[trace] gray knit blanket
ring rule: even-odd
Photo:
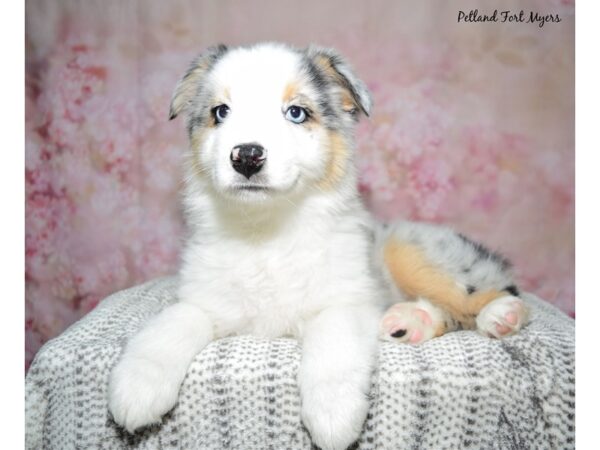
[[[58,337],[48,342],[38,353],[26,377],[26,448],[31,449],[275,449],[311,449],[310,435],[301,423],[299,394],[296,378],[300,355],[299,343],[291,339],[268,340],[249,336],[232,337],[213,342],[196,357],[190,367],[181,389],[178,403],[161,424],[130,435],[113,422],[108,412],[106,396],[108,377],[128,337],[135,333],[147,319],[175,300],[176,278],[163,278],[115,294],[102,301],[97,308]],[[528,294],[525,299],[532,307],[532,321],[518,335],[501,340],[488,339],[472,331],[454,332],[417,346],[381,342],[378,368],[374,375],[370,394],[371,406],[357,449],[574,449],[574,381],[574,321],[550,305]]]

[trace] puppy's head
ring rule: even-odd
[[[186,113],[191,153],[191,176],[219,195],[245,202],[263,202],[284,196],[337,189],[352,171],[353,130],[360,114],[370,114],[371,99],[365,86],[341,57],[333,50],[314,47],[300,50],[277,44],[260,44],[255,46],[229,49],[224,46],[213,47],[195,59],[175,90],[170,109],[171,120],[182,113]]]

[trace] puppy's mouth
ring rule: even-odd
[[[288,186],[279,186],[270,184],[263,182],[235,182],[228,187],[226,191],[228,194],[238,198],[253,200],[265,199],[273,196],[273,198],[288,194],[294,190],[299,181],[297,177],[292,184]]]
[[[232,190],[237,191],[261,192],[269,192],[275,190],[271,187],[266,185],[254,184],[236,184],[231,187]]]

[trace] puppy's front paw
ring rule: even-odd
[[[528,318],[528,310],[525,304],[520,298],[512,296],[506,296],[494,300],[487,305],[481,310],[476,319],[477,328],[479,332],[489,337],[502,338],[513,334],[520,330],[527,322]]]
[[[397,303],[388,309],[382,318],[380,326],[380,337],[385,340],[415,344],[419,344],[442,334],[445,326],[442,312],[425,299],[420,299],[415,301]]]
[[[177,401],[179,386],[169,375],[168,371],[161,364],[146,358],[139,358],[126,356],[116,365],[111,374],[108,389],[108,406],[115,422],[121,425],[131,433],[141,427],[156,423],[160,423],[161,417],[171,409]]]
[[[348,381],[339,380],[335,382],[323,382],[303,392],[302,405],[302,415],[303,421],[310,433],[313,442],[323,450],[344,450],[359,438],[369,407],[367,395],[358,388],[355,384]]]

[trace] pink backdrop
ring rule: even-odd
[[[168,1],[27,1],[26,12],[26,367],[40,346],[91,309],[106,295],[150,278],[175,271],[182,238],[182,224],[178,203],[181,152],[187,142],[182,121],[166,121],[171,91],[192,57],[208,45],[220,42],[235,44],[267,40],[281,40],[303,46],[311,42],[336,47],[347,56],[374,93],[375,107],[371,120],[361,122],[359,136],[361,189],[371,210],[381,218],[407,217],[446,223],[504,252],[514,261],[520,284],[573,315],[574,308],[574,4],[570,1],[486,2],[390,1]],[[495,8],[559,14],[563,22],[539,26],[526,23],[457,23],[458,10],[490,12]]]

